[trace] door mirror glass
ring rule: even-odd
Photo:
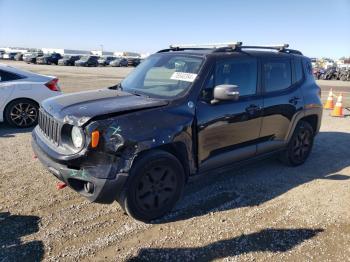
[[[214,88],[214,92],[213,96],[215,98],[210,102],[213,104],[217,103],[221,101],[226,101],[230,100],[231,101],[235,101],[239,99],[239,89],[237,85],[229,85],[226,84],[222,85],[218,85]]]

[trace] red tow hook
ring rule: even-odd
[[[57,190],[59,190],[63,189],[68,185],[66,183],[62,182],[58,182],[56,186]]]
[[[33,155],[33,159],[37,159],[37,156],[35,155]]]

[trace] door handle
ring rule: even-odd
[[[253,114],[261,110],[262,108],[260,106],[253,104],[249,105],[246,109],[246,110],[249,114]]]
[[[289,100],[289,103],[292,104],[296,105],[300,99],[300,97],[295,96],[293,97]]]

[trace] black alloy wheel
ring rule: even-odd
[[[300,165],[304,163],[308,157],[312,149],[314,137],[314,130],[308,122],[303,121],[299,121],[295,129],[291,139],[284,154],[281,155],[281,160],[286,164],[292,166],[296,166]]]
[[[138,180],[138,182],[135,194],[136,194],[136,204],[143,210],[147,212],[157,210],[165,205],[174,197],[176,190],[177,184],[176,175],[173,169],[163,165],[154,165],[151,169],[147,170],[143,176]]]
[[[148,222],[163,216],[172,209],[182,194],[185,182],[185,175],[181,164],[176,157],[171,154],[164,151],[156,150],[147,153],[135,161],[129,175],[130,176],[118,200],[118,201],[126,212],[132,217],[141,221]]]
[[[25,128],[33,126],[37,124],[38,118],[38,105],[34,102],[28,99],[21,99],[11,102],[6,108],[5,113],[5,117],[8,123],[12,126],[16,127]]]

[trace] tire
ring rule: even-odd
[[[136,160],[131,169],[129,178],[118,200],[119,203],[126,213],[133,218],[144,222],[148,222],[161,217],[171,210],[182,195],[185,182],[185,176],[183,168],[181,164],[177,158],[171,154],[164,151],[156,150],[147,153],[140,158]]]
[[[312,126],[307,122],[302,120],[298,122],[298,123],[288,144],[286,149],[279,158],[285,164],[289,166],[298,166],[304,163],[307,159],[312,149],[314,138],[314,132]]]
[[[9,124],[14,127],[25,128],[31,127],[36,125],[38,121],[39,109],[39,107],[37,103],[29,99],[19,99],[13,101],[6,106],[5,113],[5,118],[8,124]]]

